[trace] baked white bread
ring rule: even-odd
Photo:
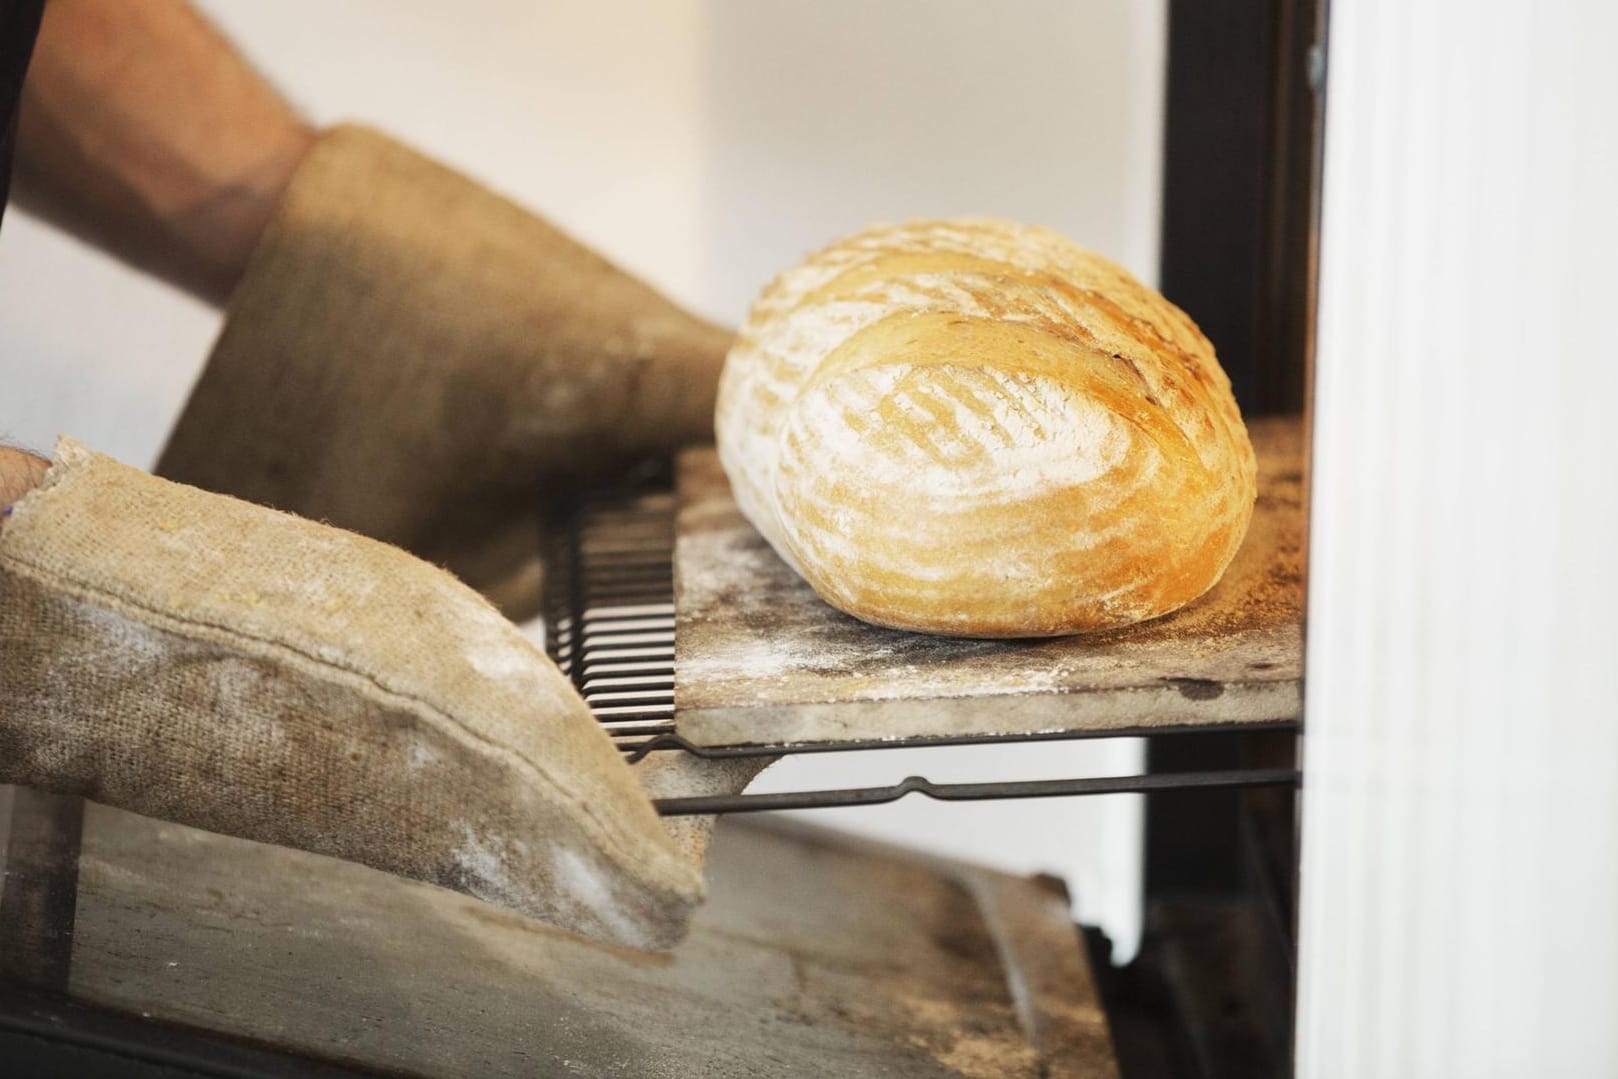
[[[1117,627],[1166,614],[1198,597],[1215,584],[1243,541],[1256,497],[1254,454],[1225,375],[1209,342],[1183,312],[1116,265],[1049,230],[996,220],[959,220],[877,227],[834,244],[778,277],[754,304],[726,361],[716,411],[717,446],[740,508],[782,556],[833,606],[872,623],[939,634],[993,637],[1050,636]]]

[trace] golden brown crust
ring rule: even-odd
[[[717,416],[719,450],[743,511],[828,603],[882,625],[963,636],[1045,636],[1114,627],[1156,617],[1195,599],[1216,582],[1245,536],[1256,493],[1254,456],[1226,379],[1207,340],[1185,314],[1117,266],[1045,229],[977,220],[880,227],[828,247],[774,281],[755,304],[726,363]]]

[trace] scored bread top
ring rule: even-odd
[[[777,278],[755,303],[727,359],[716,414],[717,447],[741,509],[786,560],[831,604],[862,619],[888,626],[964,636],[1045,636],[1114,627],[1165,614],[1202,594],[1217,581],[1244,537],[1255,499],[1255,461],[1228,382],[1208,341],[1183,312],[1114,264],[1046,229],[993,220],[923,221],[875,228],[827,247]]]

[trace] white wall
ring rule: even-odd
[[[1589,1077],[1618,1075],[1618,483],[1612,413],[1618,394],[1618,351],[1612,326],[1618,251],[1618,71],[1610,54],[1618,13],[1609,1],[1365,3],[1331,4],[1312,512],[1302,858],[1299,1074],[1311,1077]]]
[[[1165,0],[905,1],[686,0],[534,3],[529,0],[352,0],[338,5],[315,0],[205,0],[202,5],[315,120],[356,118],[380,124],[541,211],[703,314],[735,322],[765,280],[812,248],[875,221],[934,214],[997,214],[1049,224],[1118,259],[1148,281],[1155,277]],[[63,430],[138,465],[152,462],[218,327],[215,314],[12,213],[0,246],[0,433],[42,447]],[[1097,801],[955,806],[920,803],[820,816],[840,826],[864,828],[1019,869],[1055,870],[1074,882],[1086,917],[1102,919],[1128,955],[1138,934],[1138,799],[1118,796]],[[1131,771],[1140,764],[1137,745],[952,750],[948,760],[876,755],[867,760],[795,762],[773,785],[886,782],[917,771],[936,779]]]

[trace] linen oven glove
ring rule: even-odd
[[[303,161],[228,305],[225,328],[157,466],[160,475],[268,505],[397,544],[449,568],[516,619],[537,613],[540,580],[538,492],[643,455],[712,436],[714,393],[730,334],[690,315],[534,215],[375,131],[346,125],[325,133]]]
[[[661,949],[677,943],[702,892],[700,875],[680,854],[618,753],[559,670],[489,604],[454,578],[397,548],[287,514],[147,476],[63,439],[44,483],[16,505],[0,530],[0,780],[74,793],[135,812],[259,841],[303,848],[452,888],[565,928],[631,947]]]

